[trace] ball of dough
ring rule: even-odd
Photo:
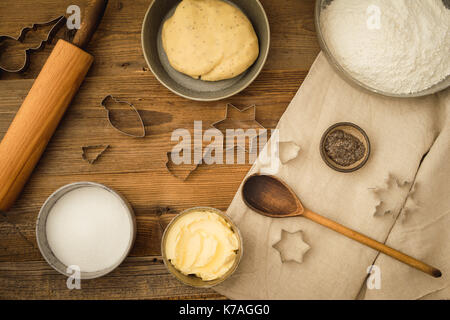
[[[239,9],[225,2],[218,0],[183,0],[177,7],[173,16],[164,23],[162,33],[163,46],[172,67],[178,71],[194,78],[210,81],[217,81],[232,78],[244,72],[254,63],[259,54],[259,46],[257,36],[250,21]]]

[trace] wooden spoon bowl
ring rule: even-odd
[[[280,180],[268,175],[251,175],[245,182],[242,189],[242,197],[247,206],[253,210],[263,215],[275,218],[286,217],[292,217],[301,215],[304,211],[303,206],[299,199],[287,184]]]

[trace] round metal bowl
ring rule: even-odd
[[[85,272],[81,271],[80,276],[81,279],[94,279],[105,275],[109,273],[119,266],[128,255],[132,248],[136,237],[136,222],[132,207],[125,198],[115,191],[101,184],[90,182],[76,182],[62,187],[49,196],[43,205],[39,213],[36,224],[36,234],[38,247],[42,255],[49,265],[57,271],[70,278],[71,274],[67,273],[67,266],[58,259],[52,251],[47,240],[46,229],[47,218],[54,204],[64,195],[69,192],[82,187],[94,187],[104,189],[116,196],[125,206],[128,210],[132,233],[128,244],[127,249],[117,263],[103,270],[92,272]]]
[[[237,269],[243,254],[243,241],[239,230],[230,218],[220,210],[209,207],[195,207],[183,211],[171,221],[164,231],[161,243],[161,250],[164,263],[170,273],[183,283],[192,287],[209,288],[218,285],[230,277]],[[176,269],[173,265],[167,258],[165,249],[167,236],[175,222],[181,217],[195,211],[202,211],[202,210],[215,213],[221,217],[230,225],[232,230],[237,236],[239,244],[239,248],[237,252],[237,256],[233,265],[222,277],[209,281],[205,281],[194,275],[186,275]]]
[[[437,83],[429,88],[422,91],[405,94],[400,94],[388,92],[367,85],[351,75],[339,62],[333,55],[333,54],[327,45],[322,32],[320,22],[320,13],[333,1],[339,1],[337,0],[316,0],[315,11],[315,25],[319,44],[329,62],[332,66],[342,78],[352,85],[356,85],[371,92],[390,97],[405,98],[420,97],[436,93],[450,87],[450,76],[438,83]]]
[[[258,0],[224,0],[239,8],[248,18],[251,22],[258,37],[259,43],[259,55],[256,61],[243,73],[233,78],[219,81],[205,81],[198,79],[194,79],[189,76],[176,71],[170,64],[163,48],[161,36],[162,26],[165,21],[172,16],[180,0],[154,0],[150,5],[144,19],[142,27],[141,39],[144,57],[150,69],[160,83],[174,93],[185,98],[198,101],[214,101],[224,99],[234,95],[243,90],[253,82],[261,71],[266,61],[269,52],[270,42],[270,29],[268,20],[263,7]]]

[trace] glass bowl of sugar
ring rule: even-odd
[[[400,0],[396,1],[373,0],[316,0],[315,22],[318,39],[321,48],[330,63],[342,78],[351,84],[355,84],[372,92],[386,96],[404,98],[425,96],[444,90],[450,86],[450,39],[447,34],[450,27],[450,10],[442,0],[417,1]]]
[[[112,271],[122,263],[129,253],[134,243],[136,232],[136,225],[134,213],[129,203],[119,194],[113,190],[101,184],[90,182],[78,182],[64,186],[53,193],[46,201],[42,207],[38,216],[36,226],[37,243],[44,258],[55,270],[68,277],[78,275],[80,279],[91,279],[100,277]]]

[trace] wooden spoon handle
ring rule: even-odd
[[[375,240],[335,222],[309,210],[305,209],[302,215],[303,216],[326,227],[335,231],[348,237],[396,259],[402,262],[428,274],[436,278],[441,277],[441,271],[414,258],[387,246]]]

